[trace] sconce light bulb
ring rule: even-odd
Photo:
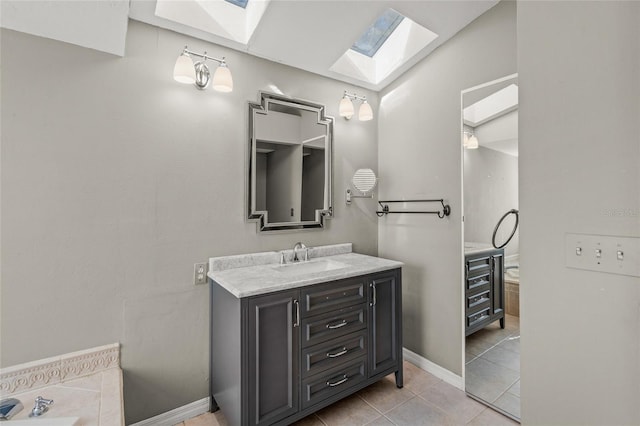
[[[341,100],[339,106],[339,115],[348,119],[350,119],[354,114],[354,107],[352,101],[346,96],[344,96]]]
[[[476,136],[475,135],[471,135],[468,140],[467,144],[467,148],[470,149],[477,149],[479,146],[479,142]]]
[[[368,121],[373,119],[373,112],[371,107],[365,99],[359,109],[359,114],[358,116],[360,121]]]
[[[186,84],[191,84],[195,83],[196,78],[194,65],[192,59],[187,53],[183,52],[177,59],[174,67],[173,76],[174,80],[181,83]]]
[[[217,68],[214,74],[212,84],[213,89],[220,92],[231,92],[233,89],[233,81],[231,73],[228,67],[223,60]]]

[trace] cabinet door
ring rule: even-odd
[[[384,371],[398,366],[398,362],[401,358],[401,305],[400,276],[394,272],[373,276],[369,282],[369,294],[370,332],[369,365],[370,377]]]
[[[492,288],[491,295],[491,314],[494,320],[503,316],[504,306],[504,255],[501,253],[491,255],[491,284]]]
[[[248,303],[248,381],[249,425],[271,424],[296,413],[299,407],[298,385],[299,381],[299,315],[298,290],[251,298]]]

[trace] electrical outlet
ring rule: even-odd
[[[206,263],[197,263],[195,264],[194,265],[194,283],[195,285],[206,284],[207,282],[207,278],[208,264]]]

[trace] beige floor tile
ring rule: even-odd
[[[366,426],[394,426],[394,425],[390,420],[383,416],[382,416],[372,422],[367,424]]]
[[[205,413],[201,415],[194,418],[188,420],[184,422],[184,426],[229,426],[220,411],[213,413]]]
[[[484,405],[467,396],[466,393],[445,382],[442,382],[431,387],[418,396],[422,398],[441,409],[448,415],[458,424],[465,424],[479,414],[485,409]]]
[[[442,410],[431,404],[423,399],[418,397],[414,397],[405,403],[385,414],[385,416],[394,424],[398,426],[419,426],[423,425],[444,426],[452,426],[456,424],[454,420],[450,417]]]
[[[298,421],[293,424],[295,426],[324,426],[324,423],[314,414],[312,414]]]
[[[416,394],[422,393],[429,387],[441,382],[441,379],[440,379],[412,364],[408,362],[404,362],[404,387]]]
[[[469,426],[516,426],[520,424],[513,420],[489,408],[487,408],[467,424]]]
[[[376,410],[357,395],[352,395],[325,408],[316,413],[320,420],[328,426],[362,426],[380,417],[381,413]]]
[[[415,396],[415,394],[406,388],[398,389],[395,383],[395,375],[390,375],[360,391],[358,394],[366,402],[382,413],[386,412]]]

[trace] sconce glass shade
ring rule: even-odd
[[[463,133],[463,148],[467,148],[468,147],[469,137],[467,133],[465,133],[467,132]]]
[[[212,84],[213,89],[220,92],[231,92],[233,89],[233,81],[231,73],[225,62],[222,62],[217,68],[214,74]]]
[[[352,101],[346,96],[341,99],[339,106],[339,115],[343,117],[350,118],[354,115],[354,107]]]
[[[190,56],[183,52],[177,59],[174,67],[173,76],[175,81],[185,84],[191,84],[195,83],[196,78],[194,65],[192,60]]]
[[[367,121],[372,120],[373,116],[373,112],[371,107],[367,102],[366,100],[363,100],[363,102],[359,109],[359,112],[358,117],[360,121]]]
[[[468,140],[467,145],[466,147],[469,149],[476,149],[479,147],[479,143],[477,138],[475,135],[471,135]]]

